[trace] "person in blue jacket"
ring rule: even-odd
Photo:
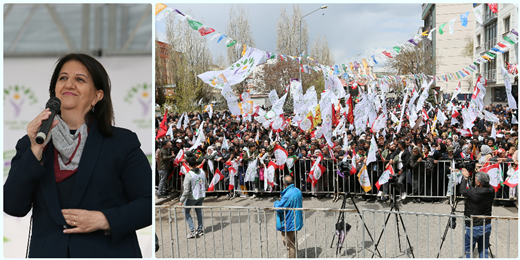
[[[284,245],[287,247],[289,258],[296,258],[297,247],[296,240],[296,232],[302,229],[303,225],[302,210],[277,210],[277,226],[276,224],[277,231],[281,231]],[[300,190],[295,187],[293,179],[290,175],[284,178],[284,190],[282,191],[280,200],[275,201],[274,206],[276,208],[302,208],[302,194]]]

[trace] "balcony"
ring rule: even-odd
[[[490,40],[485,42],[484,45],[484,49],[482,51],[486,52],[493,48],[497,43],[497,39],[495,38],[494,38]]]
[[[487,80],[490,81],[496,81],[496,69],[491,69],[489,70],[483,71],[481,75]]]

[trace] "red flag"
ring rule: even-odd
[[[356,168],[355,157],[356,154],[354,148],[353,150],[353,154],[352,158],[351,163],[350,175],[352,175],[356,174],[357,170]]]
[[[498,13],[497,5],[499,4],[496,3],[488,3],[489,9],[494,13]]]
[[[337,106],[333,105],[332,106],[332,123],[335,127],[338,124],[341,116],[339,102]]]
[[[388,57],[391,58],[393,58],[390,53],[389,53],[386,51],[381,52]]]
[[[158,139],[165,136],[168,130],[168,128],[166,124],[167,122],[167,108],[164,114],[163,118],[160,124],[159,129],[157,134],[156,139]]]
[[[184,157],[184,150],[182,149],[180,149],[175,159],[174,160],[173,165],[174,167],[179,166],[180,163]]]
[[[217,183],[221,180],[225,178],[224,177],[219,170],[220,169],[216,169],[215,174],[213,178],[207,191],[214,191],[214,188]]]
[[[275,156],[277,168],[281,170],[283,170],[285,165],[285,163],[288,157],[288,153],[283,147],[278,144],[276,144],[274,148],[274,152],[273,152]]]
[[[185,175],[190,171],[190,169],[188,165],[187,166],[185,162],[182,162],[182,165],[180,170],[179,173],[180,176]]]
[[[212,33],[216,31],[212,28],[211,28],[202,27],[198,30],[202,37],[203,36],[204,36]]]
[[[471,132],[463,129],[454,129],[458,132],[463,136],[466,137],[472,137],[472,136]]]
[[[347,106],[348,104],[349,110],[347,116],[347,120],[349,123],[350,124],[354,124],[354,119],[353,112],[354,108],[353,107],[352,96],[350,96],[346,102]]]
[[[375,186],[376,186],[379,191],[381,186],[382,185],[386,183],[387,183],[390,177],[390,175],[395,175],[395,173],[390,163],[388,166],[382,174],[378,181],[376,182]]]
[[[452,118],[457,118],[460,114],[454,107],[453,111]]]
[[[498,41],[497,45],[502,48],[506,48],[507,46],[499,42]]]
[[[422,114],[423,120],[426,121],[430,118],[429,117],[426,112],[424,108],[423,107]]]

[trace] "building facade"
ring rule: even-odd
[[[433,63],[430,68],[432,74],[438,76],[454,73],[473,63],[472,56],[464,57],[463,54],[464,47],[467,43],[468,39],[471,40],[474,34],[474,16],[472,13],[473,5],[470,3],[437,3],[439,4],[424,3],[422,6],[422,19],[424,22],[423,31],[430,31],[435,28],[434,32],[430,40],[425,37],[423,47],[429,54],[436,58],[437,66]],[[462,92],[472,91],[473,82],[471,77],[466,77],[460,80],[455,80],[447,81],[439,80],[435,82],[435,87],[445,94],[454,92],[459,82],[461,82]],[[445,25],[442,36],[439,33],[439,26],[447,23],[456,17],[454,28],[454,34],[450,34],[448,24]],[[460,15],[470,11],[467,27],[462,27],[460,19]]]
[[[518,9],[513,3],[498,3],[498,13],[493,13],[487,4],[474,4],[474,8],[483,5],[482,20],[482,25],[473,19],[473,25],[475,29],[474,38],[474,60],[479,58],[494,47],[499,42],[506,42],[502,39],[513,29],[518,30]],[[501,71],[502,66],[507,69],[507,63],[518,64],[518,44],[516,44],[504,53],[498,52],[495,58],[485,63],[476,65],[480,73],[472,75],[475,83],[477,78],[480,74],[486,79],[488,84],[486,95],[484,100],[485,104],[496,103],[507,104],[507,97],[503,77]],[[518,101],[518,80],[516,76],[514,79],[512,93]]]

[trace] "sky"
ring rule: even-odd
[[[422,8],[420,3],[402,4],[314,4],[299,4],[304,15],[313,11],[324,5],[329,6],[305,17],[309,30],[309,48],[318,34],[326,36],[336,64],[340,64],[364,58],[368,58],[372,55],[381,53],[384,49],[390,49],[398,43],[402,43],[413,37],[424,23],[421,19]],[[260,50],[271,52],[276,52],[276,24],[279,18],[281,7],[285,4],[244,4],[245,9],[249,11],[249,20],[256,46]],[[164,4],[185,13],[191,12],[191,16],[196,20],[202,21],[206,25],[213,28],[218,32],[224,33],[228,22],[231,4]],[[212,34],[206,36],[209,42],[209,47],[215,61],[219,52],[226,56],[226,47],[223,41],[217,44],[216,40],[210,41]],[[156,22],[156,34],[159,40],[164,40],[165,23],[166,19]],[[292,4],[286,4],[288,15],[292,15]]]

